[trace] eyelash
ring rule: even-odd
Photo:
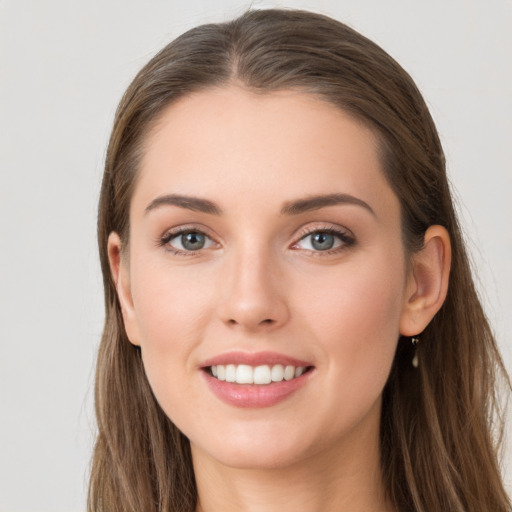
[[[307,228],[301,233],[299,239],[290,247],[295,250],[300,250],[297,245],[308,237],[314,234],[321,233],[332,235],[340,241],[340,245],[332,249],[324,250],[316,250],[306,249],[309,253],[315,257],[319,257],[326,256],[338,253],[354,245],[356,241],[352,234],[348,230],[344,230],[331,226],[318,226]],[[192,256],[196,255],[204,249],[192,250],[184,250],[178,249],[169,245],[170,242],[184,234],[196,234],[203,235],[214,244],[218,244],[214,240],[203,231],[192,226],[183,226],[175,230],[170,231],[158,239],[158,245],[164,247],[173,254],[179,256]]]
[[[196,234],[203,235],[210,240],[215,244],[216,242],[202,230],[192,226],[182,226],[175,230],[170,231],[163,235],[158,241],[158,245],[166,248],[170,252],[175,255],[180,256],[193,256],[199,253],[203,248],[196,250],[183,250],[172,247],[169,243],[173,240],[185,234]]]
[[[306,249],[313,257],[323,257],[342,252],[352,246],[356,243],[355,237],[347,230],[343,230],[337,227],[331,226],[324,226],[318,227],[318,226],[307,228],[302,232],[298,241],[293,244],[292,249],[296,247],[298,243],[304,240],[309,236],[319,233],[332,235],[342,243],[338,246],[327,250],[312,250]]]

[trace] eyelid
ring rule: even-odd
[[[292,244],[291,249],[308,251],[316,256],[328,255],[342,251],[355,244],[356,243],[356,239],[353,233],[348,228],[329,223],[323,224],[309,225],[302,229],[297,236],[296,241]],[[297,246],[302,240],[315,233],[328,233],[333,235],[341,241],[341,244],[333,248],[324,250],[307,249],[303,249]]]
[[[207,249],[213,248],[219,244],[215,237],[211,235],[206,227],[195,224],[191,224],[189,225],[181,225],[168,229],[156,240],[156,244],[165,248],[169,251],[175,254],[190,256],[195,255]],[[173,247],[168,243],[174,239],[185,233],[197,233],[203,235],[213,243],[209,246],[196,250],[186,250]]]
[[[355,244],[356,240],[351,230],[343,226],[329,223],[309,225],[302,228],[296,236],[294,241],[290,247],[293,250],[301,250],[306,251],[316,256],[328,255],[342,251]],[[157,238],[156,245],[164,247],[171,252],[176,254],[190,256],[195,255],[207,249],[210,249],[221,246],[216,236],[212,235],[206,226],[194,224],[186,224],[167,229],[162,235]],[[336,237],[341,243],[330,249],[323,250],[313,249],[304,249],[297,246],[300,242],[310,235],[323,232],[329,233]],[[211,241],[211,245],[195,250],[183,250],[169,245],[170,241],[185,233],[191,233],[194,232],[203,235]]]

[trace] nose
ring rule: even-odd
[[[269,255],[252,253],[239,254],[230,261],[226,261],[221,285],[222,289],[219,313],[222,321],[228,326],[250,332],[271,331],[283,325],[289,320],[289,310],[284,291],[285,287],[278,266],[275,261]]]

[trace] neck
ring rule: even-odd
[[[192,448],[194,467],[199,498],[197,512],[286,512],[290,511],[327,512],[393,512],[393,508],[386,499],[381,473],[378,435],[373,428],[372,439],[358,433],[357,440],[351,439],[334,449],[331,445],[329,449],[283,467],[256,469],[244,469],[229,467]]]

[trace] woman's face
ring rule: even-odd
[[[192,94],[168,108],[148,139],[131,205],[129,256],[123,262],[118,283],[129,340],[141,347],[144,366],[156,398],[167,415],[190,440],[195,461],[203,457],[234,467],[280,467],[338,451],[375,449],[378,442],[381,396],[394,355],[409,284],[401,235],[399,202],[384,178],[379,160],[376,137],[369,130],[332,105],[304,93],[286,91],[258,95],[234,86]],[[114,234],[109,243],[114,247],[118,242]]]

